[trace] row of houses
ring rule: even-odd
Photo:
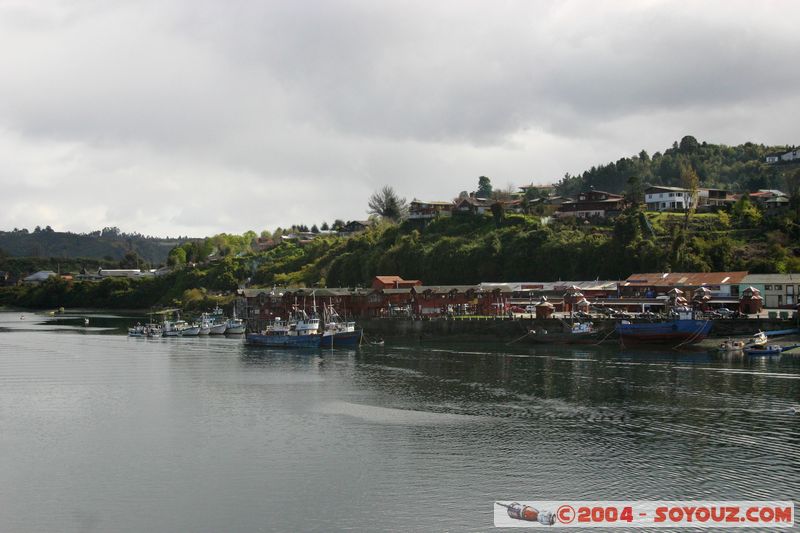
[[[734,194],[722,189],[700,188],[693,192],[686,188],[663,186],[650,186],[644,190],[645,208],[650,211],[684,211],[689,208],[700,210],[713,210],[730,206],[741,198],[742,194]],[[581,193],[575,199],[558,196],[543,196],[527,202],[527,207],[540,203],[544,205],[555,206],[554,216],[561,217],[592,218],[596,217],[605,218],[616,216],[629,205],[624,195],[593,189]],[[478,215],[492,211],[493,206],[498,205],[506,212],[517,213],[522,212],[526,206],[526,202],[519,198],[496,200],[476,197],[472,195],[450,202],[413,200],[409,206],[409,218],[413,220],[424,220],[464,213]],[[778,190],[762,189],[748,194],[751,199],[767,211],[787,207],[789,202],[788,195]]]
[[[321,311],[324,306],[333,305],[340,314],[356,317],[434,317],[454,315],[504,315],[510,312],[533,312],[536,306],[544,302],[556,312],[566,312],[577,309],[580,304],[599,309],[633,312],[662,311],[668,304],[668,298],[677,288],[689,301],[702,295],[704,305],[757,312],[764,306],[768,308],[795,308],[800,287],[800,274],[750,274],[746,271],[700,273],[636,273],[621,281],[569,281],[496,283],[486,282],[474,285],[426,285],[420,280],[406,280],[398,276],[375,276],[371,288],[248,288],[238,290],[238,313],[253,322],[253,327],[261,327],[275,317],[287,317],[296,306],[310,312]],[[743,301],[755,295],[761,299],[756,309],[742,307]]]
[[[783,152],[768,154],[766,157],[766,163],[791,162],[800,160],[800,149],[794,149],[787,152]]]

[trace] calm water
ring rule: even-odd
[[[302,354],[250,348],[231,338],[133,339],[106,328],[121,324],[112,317],[92,316],[89,329],[70,319],[47,322],[40,316],[0,313],[0,531],[328,531],[349,528],[359,530],[486,530],[492,528],[492,501],[514,499],[800,499],[800,416],[789,409],[800,406],[800,356],[756,361],[728,360],[703,352],[623,352],[582,348],[481,345],[400,346]]]

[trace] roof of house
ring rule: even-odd
[[[689,192],[689,190],[685,188],[666,186],[657,185],[653,185],[646,188],[645,193],[652,190],[661,190],[671,192]]]
[[[406,287],[402,288],[392,288],[376,289],[387,295],[404,294],[411,294],[412,290],[412,287]]]
[[[24,278],[24,281],[41,281],[49,278],[50,277],[57,276],[58,274],[52,271],[39,271],[35,273],[28,276]]]
[[[423,205],[442,206],[452,206],[454,202],[444,201],[427,201],[417,200],[416,198],[410,202],[410,205],[419,204]]]
[[[464,293],[468,291],[477,291],[479,286],[471,285],[441,285],[439,286],[418,286],[414,288],[415,292],[418,294],[430,291],[435,294],[448,294],[452,292]]]
[[[662,287],[671,286],[698,286],[707,285],[740,284],[747,274],[747,271],[737,271],[734,272],[679,273],[681,272],[665,273],[641,273],[633,274],[626,279],[621,286],[658,286]]]
[[[773,274],[748,274],[740,283],[744,285],[760,284],[786,283],[790,284],[795,283],[800,283],[800,273],[786,273],[780,274],[777,273]]]
[[[465,197],[458,200],[455,205],[456,207],[461,205],[465,203],[475,206],[487,207],[492,204],[492,200],[483,198]]]

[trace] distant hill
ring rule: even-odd
[[[10,231],[0,231],[0,250],[11,257],[52,258],[83,258],[112,261],[122,260],[129,252],[134,252],[145,261],[153,265],[164,264],[171,249],[183,243],[194,240],[187,238],[166,239],[133,234],[122,233],[116,228],[108,228],[86,234],[54,231],[49,226],[43,229],[37,228],[31,232],[26,229]]]
[[[767,146],[750,142],[736,146],[730,146],[700,142],[692,136],[685,136],[663,152],[656,152],[651,155],[644,150],[635,155],[594,167],[576,176],[566,175],[557,185],[558,194],[572,196],[591,187],[600,190],[617,193],[625,191],[631,176],[637,176],[643,184],[673,186],[684,186],[682,177],[690,167],[698,177],[700,187],[725,189],[734,192],[754,191],[760,189],[780,189],[786,191],[788,178],[793,177],[800,167],[798,163],[766,163],[766,155],[791,151],[793,146]]]

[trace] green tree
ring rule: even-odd
[[[643,201],[644,197],[641,179],[637,175],[632,175],[627,179],[626,201],[632,206],[639,206]]]
[[[478,188],[476,192],[476,196],[480,198],[491,198],[492,196],[493,189],[490,178],[485,176],[480,176],[478,180]]]
[[[758,226],[762,219],[762,215],[759,209],[751,201],[748,194],[744,194],[731,208],[731,218],[735,226],[739,228],[754,228]]]
[[[376,191],[370,198],[368,204],[369,208],[368,212],[393,221],[398,221],[405,217],[407,212],[407,207],[405,198],[400,198],[391,186],[384,186],[380,191]]]

